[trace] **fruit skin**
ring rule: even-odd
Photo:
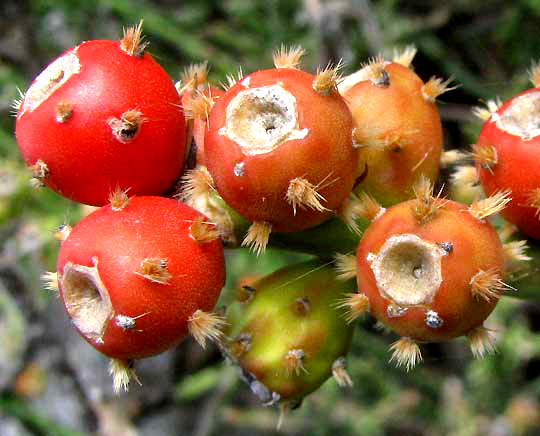
[[[500,128],[497,122],[509,108],[513,104],[523,98],[540,96],[540,89],[534,88],[524,92],[513,98],[500,107],[485,124],[476,143],[476,148],[491,147],[495,148],[497,155],[497,163],[487,167],[477,158],[477,169],[486,195],[491,195],[497,191],[511,190],[512,200],[502,212],[504,218],[515,225],[524,233],[533,239],[540,239],[540,218],[538,214],[539,202],[537,206],[530,205],[530,197],[533,190],[538,190],[537,201],[540,201],[540,173],[537,168],[540,161],[540,136],[535,136],[527,140],[518,135],[511,134]],[[531,117],[536,115],[531,111],[536,111],[536,106],[531,106],[528,110]],[[522,123],[526,124],[525,118]]]
[[[110,357],[122,359],[134,359],[157,354],[180,342],[188,333],[188,319],[196,310],[211,311],[215,305],[225,281],[224,254],[219,239],[201,244],[192,238],[189,229],[195,219],[203,215],[176,200],[159,197],[136,197],[130,199],[129,203],[123,210],[113,210],[109,205],[97,210],[81,221],[62,244],[57,265],[62,301],[66,304],[62,275],[67,262],[92,267],[96,258],[99,275],[110,297],[113,312],[107,319],[105,329],[101,340],[92,339],[78,331],[92,346]],[[167,267],[170,277],[165,284],[154,282],[140,275],[142,261],[148,257],[167,259]],[[115,316],[120,315],[137,317],[135,330],[122,328],[116,324]]]
[[[377,86],[370,80],[361,81],[343,93],[351,111],[358,137],[356,140],[359,144],[359,172],[363,175],[355,189],[357,193],[364,191],[368,193],[386,207],[415,197],[411,187],[422,174],[433,182],[437,179],[439,171],[439,162],[443,147],[443,132],[439,113],[435,104],[422,96],[423,82],[412,70],[398,63],[393,62],[385,64],[384,68],[389,80],[389,86]],[[373,147],[370,142],[377,142],[381,145]],[[362,138],[368,139],[366,143],[362,143]]]
[[[118,186],[123,190],[130,189],[130,195],[161,195],[170,188],[183,169],[186,152],[186,127],[179,96],[171,79],[158,63],[147,52],[141,57],[129,55],[121,49],[118,41],[95,40],[83,43],[61,55],[75,54],[80,65],[79,72],[74,74],[33,110],[27,110],[23,100],[17,117],[16,136],[19,147],[25,161],[30,166],[41,160],[47,164],[49,175],[42,181],[59,194],[85,204],[100,206],[108,202],[109,193]],[[112,119],[120,119],[122,114],[133,109],[141,113],[142,123],[134,138],[123,143],[114,138],[110,123]],[[55,121],[57,105],[66,103],[71,105],[72,113],[64,122]]]
[[[359,292],[363,292],[369,299],[370,312],[380,321],[402,336],[421,341],[441,341],[464,335],[476,327],[480,326],[497,304],[497,297],[489,301],[472,296],[470,283],[471,279],[479,270],[489,270],[493,268],[504,274],[505,260],[501,242],[495,229],[491,224],[478,220],[467,211],[467,206],[447,200],[435,200],[444,203],[432,220],[419,224],[413,212],[417,199],[398,204],[389,209],[371,224],[366,231],[357,249],[357,280]],[[447,242],[452,244],[452,251],[441,258],[442,282],[430,305],[424,306],[409,307],[405,315],[397,317],[389,317],[387,311],[391,301],[381,295],[368,257],[370,253],[376,255],[389,237],[404,234],[413,234],[432,244]],[[427,310],[436,311],[445,323],[440,328],[430,328],[425,324]]]
[[[337,281],[332,265],[315,260],[287,266],[250,285],[255,291],[251,299],[232,302],[227,309],[227,322],[228,352],[234,361],[259,382],[264,384],[271,392],[278,393],[282,402],[291,402],[301,399],[319,387],[332,373],[332,366],[336,359],[346,355],[348,351],[354,330],[354,325],[346,322],[343,310],[335,307],[347,294],[355,290],[354,281]],[[286,368],[286,355],[291,350],[302,350],[305,354],[305,358],[298,372]],[[235,353],[235,339],[247,334],[251,335],[251,343],[246,353]],[[298,312],[295,308],[295,301],[307,297],[308,313]]]
[[[313,89],[314,76],[305,72],[293,69],[271,69],[255,72],[234,85],[219,99],[211,112],[205,142],[205,159],[218,191],[227,203],[250,221],[262,221],[272,224],[272,231],[287,232],[303,230],[321,223],[332,216],[331,210],[336,209],[349,194],[355,182],[357,153],[352,146],[352,119],[345,102],[337,92],[323,96]],[[242,91],[277,84],[292,94],[296,100],[298,119],[297,130],[309,129],[305,138],[286,140],[271,152],[252,155],[244,154],[240,146],[226,135],[220,134],[220,130],[226,125],[228,104]],[[320,203],[329,211],[318,211],[308,207],[296,207],[296,216],[292,207],[285,199],[290,181],[301,176],[314,185],[329,183],[317,191],[327,200]],[[239,177],[235,175],[235,165],[244,162],[244,175]]]

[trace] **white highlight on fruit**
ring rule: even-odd
[[[219,135],[225,135],[240,146],[242,152],[246,155],[258,155],[272,152],[284,142],[289,140],[305,138],[309,133],[308,128],[298,129],[298,118],[296,98],[288,91],[278,85],[260,87],[247,89],[238,93],[229,103],[226,114],[226,125],[219,130]]]
[[[77,47],[57,59],[47,66],[45,70],[40,73],[29,88],[25,96],[20,117],[26,112],[31,112],[40,105],[69,79],[71,76],[80,72],[81,67],[76,53]]]

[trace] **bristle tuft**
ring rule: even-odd
[[[190,333],[203,349],[206,348],[206,341],[211,340],[219,343],[223,337],[223,332],[222,330],[226,323],[222,316],[209,312],[205,312],[199,309],[198,308],[188,320],[188,327]]]
[[[124,30],[124,34],[120,44],[121,47],[128,55],[136,57],[142,57],[144,54],[144,52],[149,43],[147,42],[143,42],[144,37],[142,34],[143,19],[142,18],[137,26],[131,26]]]
[[[304,366],[305,352],[301,349],[295,349],[288,351],[285,357],[286,365],[286,371],[289,376],[294,373],[296,376],[300,375],[300,371],[307,373],[307,371]]]
[[[282,44],[279,49],[275,50],[273,54],[273,61],[276,68],[284,68],[297,69],[301,59],[305,53],[305,50],[299,45],[295,45],[288,47]]]
[[[431,77],[422,87],[422,94],[425,100],[434,103],[439,96],[447,92],[455,89],[459,87],[459,85],[453,86],[448,86],[454,79],[451,77],[445,81],[444,79],[435,77]]]
[[[527,206],[535,209],[535,216],[540,219],[540,188],[533,188],[529,193],[527,197],[527,202],[526,204]]]
[[[485,105],[485,107],[478,106],[472,108],[472,112],[476,117],[485,122],[489,120],[494,113],[501,107],[502,101],[498,98],[492,100],[488,100]]]
[[[271,224],[266,222],[259,222],[257,221],[252,223],[248,229],[247,233],[241,245],[249,247],[257,256],[265,252],[271,232],[272,228]]]
[[[48,176],[49,177],[50,173],[49,169],[46,163],[42,159],[38,159],[35,164],[29,167],[32,174],[32,178],[31,178],[30,182],[33,187],[41,187],[46,186],[44,182]]]
[[[422,361],[421,351],[417,343],[410,338],[404,337],[391,344],[390,350],[393,352],[389,362],[395,361],[397,367],[405,367],[408,372],[417,365],[416,364]]]
[[[46,272],[41,275],[41,280],[42,280],[44,284],[44,288],[49,291],[54,292],[57,296],[59,293],[59,287],[58,276],[57,272]]]
[[[226,77],[226,81],[220,83],[221,87],[226,91],[235,85],[235,84],[243,79],[243,72],[241,66],[235,76],[235,74],[227,74]]]
[[[298,177],[290,181],[286,194],[286,200],[293,208],[294,215],[296,215],[297,207],[302,209],[309,208],[321,212],[329,210],[320,203],[327,200],[317,191],[328,185],[328,184],[323,183],[329,178],[327,177],[317,185],[314,185],[304,178]]]
[[[207,197],[211,192],[215,190],[212,177],[206,167],[200,165],[195,168],[187,171],[182,178],[181,188],[177,196],[182,201],[188,203],[196,202],[197,199]]]
[[[442,153],[440,161],[441,167],[445,168],[456,164],[469,159],[470,157],[468,153],[463,152],[459,150],[453,149],[455,150],[447,150]]]
[[[220,239],[220,233],[215,223],[206,221],[204,219],[202,216],[198,216],[190,227],[190,233],[191,237],[199,243],[202,244],[208,243]]]
[[[488,302],[499,299],[505,290],[513,290],[515,289],[502,281],[502,277],[500,271],[496,268],[492,268],[487,270],[479,270],[470,280],[471,291],[473,296],[477,299],[482,299]]]
[[[528,73],[529,77],[529,79],[535,88],[539,88],[540,86],[540,62],[538,61],[533,61],[530,69]]]
[[[361,293],[350,293],[352,294],[347,294],[344,298],[339,300],[334,306],[337,309],[345,309],[344,317],[347,323],[351,323],[364,314],[369,310],[369,302],[368,297]]]
[[[313,89],[320,94],[326,96],[330,95],[335,92],[337,92],[338,83],[342,80],[341,71],[343,64],[341,60],[336,64],[328,63],[324,69],[318,68],[316,76],[313,82]]]
[[[482,358],[488,354],[492,354],[496,352],[496,339],[495,335],[493,331],[488,329],[482,326],[476,328],[469,332],[467,336],[469,341],[470,347],[472,353],[475,358]]]
[[[491,171],[498,162],[498,155],[497,151],[494,146],[486,145],[479,146],[481,145],[474,144],[472,147],[472,155],[475,160],[479,163],[481,167],[489,171]]]
[[[189,100],[187,105],[183,107],[185,115],[187,119],[195,119],[204,120],[208,123],[209,115],[214,105],[214,100],[203,92],[198,90],[193,91],[191,98]]]
[[[144,259],[141,263],[140,270],[135,273],[139,275],[150,281],[161,284],[168,284],[169,280],[174,276],[168,271],[168,259],[164,258],[154,257],[149,257]]]
[[[113,358],[109,364],[109,373],[113,378],[113,390],[115,394],[119,394],[120,390],[129,391],[129,386],[130,380],[133,379],[140,385],[142,385],[136,374],[133,368],[133,361]]]
[[[499,191],[489,197],[474,202],[469,208],[469,212],[476,218],[480,220],[483,220],[502,211],[511,200],[511,191]]]
[[[531,261],[533,257],[527,256],[526,252],[528,248],[527,240],[517,240],[513,241],[507,242],[503,244],[504,253],[507,265],[507,269],[510,269],[513,265],[517,265],[521,263]]]
[[[196,64],[192,64],[185,68],[182,73],[180,82],[176,85],[179,93],[180,94],[187,90],[200,90],[205,88],[208,82],[208,61]]]
[[[129,189],[123,190],[118,186],[111,192],[108,199],[111,206],[111,209],[115,211],[119,211],[124,209],[128,206],[130,199],[127,193],[128,193]]]
[[[398,63],[408,68],[410,68],[413,60],[417,52],[417,48],[413,45],[407,45],[402,51],[394,50],[393,62]]]
[[[339,280],[348,280],[356,278],[357,272],[357,261],[356,256],[352,255],[340,254],[342,253],[336,253],[334,260],[336,272],[336,278]]]
[[[334,378],[340,387],[353,387],[353,382],[350,376],[347,371],[347,362],[344,357],[340,357],[333,362],[332,369],[332,373]]]
[[[445,202],[439,198],[440,192],[435,198],[433,195],[433,191],[434,187],[431,181],[426,177],[423,174],[418,181],[414,184],[413,189],[416,199],[414,203],[413,210],[417,220],[420,223],[424,223],[432,219],[436,215],[438,210],[445,206]]]

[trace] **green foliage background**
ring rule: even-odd
[[[124,26],[137,23],[142,16],[150,50],[175,80],[187,64],[209,60],[212,80],[219,82],[239,68],[248,73],[271,65],[271,52],[281,44],[302,44],[309,53],[304,60],[305,68],[314,71],[318,65],[343,58],[350,73],[371,56],[415,43],[419,52],[413,64],[423,80],[434,75],[453,78],[461,87],[443,96],[440,107],[444,123],[447,148],[467,148],[474,140],[482,125],[471,116],[470,107],[497,96],[505,99],[528,87],[527,72],[533,60],[540,58],[540,1],[470,0],[425,1],[313,0],[220,1],[204,0],[98,0],[94,2],[69,0],[4,0],[0,6],[0,341],[0,369],[10,376],[0,382],[0,434],[72,435],[77,434],[132,434],[259,435],[274,434],[279,411],[260,407],[231,367],[223,364],[215,348],[204,353],[188,342],[167,357],[174,363],[169,383],[162,381],[155,399],[102,400],[117,415],[118,431],[113,431],[96,403],[90,400],[76,368],[64,363],[48,367],[41,356],[62,341],[47,334],[47,318],[58,309],[59,301],[41,289],[40,273],[54,268],[57,248],[51,231],[63,222],[77,223],[86,210],[46,190],[31,190],[14,138],[10,103],[46,65],[67,48],[87,39],[118,39]],[[348,363],[355,388],[342,390],[331,380],[305,401],[303,407],[287,416],[281,433],[293,435],[481,435],[540,434],[540,310],[537,303],[504,298],[488,325],[500,332],[499,354],[474,362],[464,341],[425,345],[425,363],[408,374],[388,363],[388,346],[396,337],[380,332],[370,318],[359,323]],[[35,376],[45,392],[57,379],[54,371],[78,380],[76,400],[68,396],[58,399],[68,410],[70,401],[79,401],[85,411],[76,423],[39,401],[40,392],[29,391],[22,377],[35,362],[47,370]],[[272,250],[260,260],[243,251],[228,253],[228,294],[243,276],[269,272],[300,257]]]

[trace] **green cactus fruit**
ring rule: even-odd
[[[290,408],[300,405],[303,398],[318,388],[333,374],[340,385],[352,385],[351,381],[345,370],[346,362],[344,357],[349,348],[355,326],[346,322],[344,310],[339,305],[347,295],[355,291],[354,281],[338,282],[332,264],[318,261],[308,261],[283,268],[260,280],[252,286],[245,286],[236,294],[236,300],[227,309],[227,338],[223,351],[230,360],[240,366],[243,377],[253,391],[266,406],[279,402]]]

